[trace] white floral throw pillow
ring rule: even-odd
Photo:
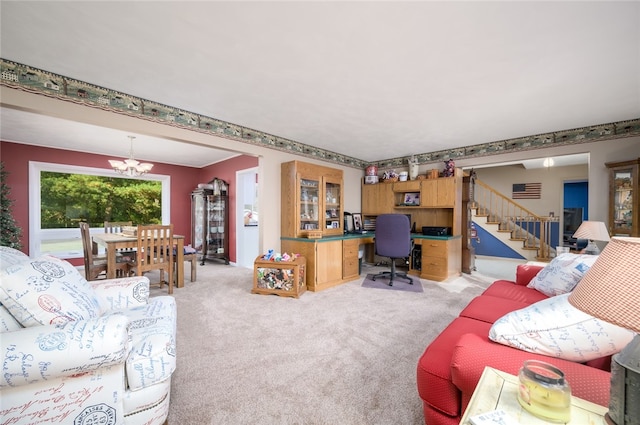
[[[550,297],[571,292],[574,288],[597,259],[597,255],[565,253],[555,258],[533,278],[527,287],[535,289],[544,294]]]
[[[490,329],[489,338],[493,341],[525,351],[564,359],[579,362],[584,362],[617,353],[629,343],[635,336],[634,332],[598,319],[583,312],[572,306],[568,301],[569,294],[564,294],[537,302],[528,307],[509,313],[497,320]]]
[[[105,309],[104,301],[97,295],[92,287],[73,265],[66,261],[48,255],[44,255],[34,259],[30,259],[8,267],[0,272],[0,303],[4,305],[15,319],[26,327],[58,323],[99,317]]]

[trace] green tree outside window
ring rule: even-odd
[[[80,221],[87,221],[91,227],[102,227],[105,221],[130,221],[134,223],[155,224],[161,224],[161,202],[162,182],[67,173],[49,172],[42,171],[41,176],[41,229],[77,228]]]
[[[12,214],[13,199],[10,196],[10,188],[6,183],[6,179],[8,172],[4,170],[4,163],[0,161],[0,242],[0,246],[5,246],[20,250],[21,248],[21,243],[20,238],[22,234],[22,230],[17,224]]]

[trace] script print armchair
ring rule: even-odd
[[[0,352],[3,370],[0,380],[0,423],[25,425],[45,423],[121,425],[158,425],[166,422],[170,398],[171,376],[175,368],[176,304],[172,296],[149,297],[149,280],[145,277],[130,277],[89,282],[68,262],[47,255],[32,259],[17,251],[0,246]]]

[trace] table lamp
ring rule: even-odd
[[[594,242],[594,240],[601,241],[609,241],[610,237],[604,222],[596,221],[583,221],[572,237],[578,239],[588,239],[588,243],[583,252],[586,254],[591,254],[596,255],[600,253],[598,246]]]
[[[578,309],[592,316],[636,332],[640,332],[640,274],[639,270],[640,260],[640,238],[630,237],[613,237],[569,297],[569,303]],[[632,341],[619,353],[613,356],[611,366],[611,384],[609,410],[605,418],[608,424],[623,425],[636,425],[640,423],[640,335],[636,335]]]

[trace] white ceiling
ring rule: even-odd
[[[367,161],[374,161],[636,118],[640,117],[640,2],[567,2],[473,1],[469,2],[401,1],[254,1],[146,1],[124,2],[98,1],[2,1],[0,5],[1,57],[44,70]],[[128,152],[127,133],[2,108],[1,139],[124,157]],[[133,149],[138,159],[196,166],[208,165],[233,153],[157,140]],[[143,151],[145,145],[153,146],[153,151]]]

